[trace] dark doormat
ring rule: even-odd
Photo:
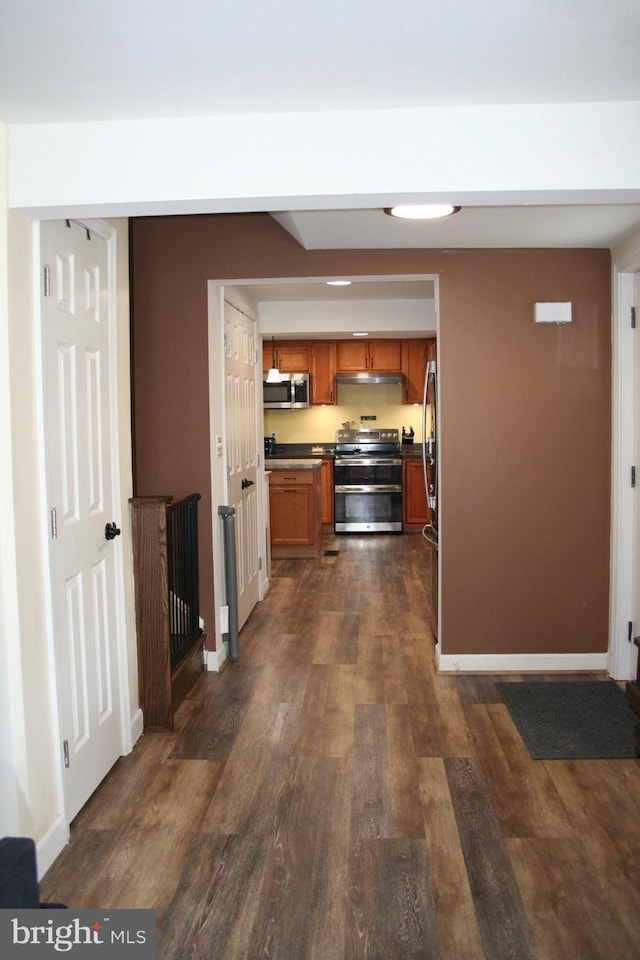
[[[612,681],[579,681],[546,681],[500,682],[496,685],[529,752],[533,759],[592,759],[635,758],[634,730],[637,720],[622,690]]]

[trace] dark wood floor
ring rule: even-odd
[[[144,907],[157,909],[160,957],[217,960],[333,960],[425,958],[445,960],[639,960],[640,951],[640,761],[531,761],[489,676],[436,676],[429,621],[427,544],[417,535],[330,538],[325,546],[339,555],[275,563],[269,597],[257,607],[241,635],[241,659],[218,674],[204,674],[180,709],[174,734],[145,734],[129,757],[121,759],[73,824],[70,843],[41,884],[42,897],[77,907]]]

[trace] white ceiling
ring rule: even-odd
[[[433,300],[435,296],[435,284],[433,279],[397,276],[383,277],[355,277],[351,285],[334,287],[327,284],[326,278],[280,280],[276,281],[258,281],[250,284],[245,281],[231,285],[240,287],[252,303],[257,304],[267,301],[274,301],[286,303],[311,301],[340,302],[358,300],[370,301],[381,300],[397,301],[402,300]],[[309,336],[314,332],[309,330]]]
[[[546,247],[597,247],[614,245],[640,225],[640,205],[566,205],[534,206],[464,207],[456,214],[447,219],[435,221],[402,221],[386,215],[382,210],[299,211],[272,215],[307,249],[463,248]]]
[[[113,0],[55,0],[0,0],[0,117],[7,122],[27,123],[252,113],[491,104],[640,100],[640,74],[637,57],[640,40],[640,10],[637,0],[419,0],[324,0],[314,4],[291,0]]]
[[[411,108],[433,106],[640,101],[640,0],[395,0],[323,0],[312,5],[295,0],[180,0],[55,0],[0,0],[0,122],[23,124],[241,114]],[[449,221],[428,224],[396,223],[377,210],[274,212],[282,224],[308,249],[339,248],[561,246],[612,246],[640,225],[640,205],[564,206],[476,207],[465,209]]]

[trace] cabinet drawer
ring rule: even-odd
[[[270,478],[271,486],[287,486],[312,485],[315,481],[317,471],[312,469],[290,470],[283,470],[273,469]]]

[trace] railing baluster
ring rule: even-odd
[[[179,662],[183,654],[200,634],[199,617],[198,566],[197,541],[197,502],[200,498],[200,494],[193,494],[181,500],[170,504],[167,509],[168,525],[170,608],[171,616],[171,654],[172,666]]]

